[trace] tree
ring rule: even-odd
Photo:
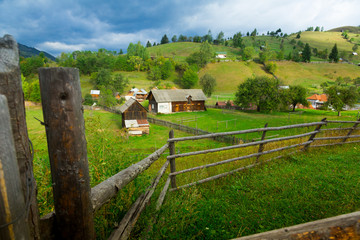
[[[257,29],[256,28],[251,32],[250,36],[253,36],[254,37],[258,35]]]
[[[198,76],[196,72],[190,68],[184,72],[184,73],[181,80],[181,84],[183,88],[188,89],[189,89],[195,85],[198,81]]]
[[[174,67],[170,60],[166,60],[161,66],[160,68],[161,72],[161,79],[166,80],[170,76],[174,69]]]
[[[177,36],[175,34],[171,39],[172,42],[177,42]]]
[[[277,79],[269,78],[265,76],[258,76],[253,78],[249,78],[243,83],[239,85],[237,91],[235,95],[235,103],[240,106],[245,108],[254,103],[257,107],[257,111],[265,110],[268,111],[272,110],[277,109],[280,103],[280,99],[279,82]]]
[[[165,44],[169,43],[169,40],[166,34],[162,37],[160,44],[161,42],[161,44]]]
[[[320,27],[318,26],[317,25],[314,31],[320,31]]]
[[[214,40],[214,43],[219,44],[223,44],[224,42],[224,34],[221,30],[220,32],[217,36],[216,40]]]
[[[276,70],[277,70],[277,66],[275,62],[271,61],[269,62],[265,62],[265,67],[266,71],[270,73],[271,74],[275,74]]]
[[[153,66],[153,68],[152,66],[148,72],[147,78],[150,80],[151,80],[155,81],[160,79],[161,77],[161,70],[159,66]]]
[[[36,81],[32,82],[30,86],[31,90],[30,97],[29,95],[29,100],[33,102],[40,102],[41,100],[40,86],[39,81]]]
[[[243,52],[242,57],[244,61],[252,59],[252,58],[255,53],[255,49],[253,47],[249,46],[248,46],[244,48]]]
[[[239,33],[234,34],[233,39],[233,47],[245,48],[243,47],[246,45],[244,45],[241,32],[237,32]]]
[[[143,59],[141,57],[137,56],[130,56],[127,61],[129,61],[127,62],[131,65],[139,72],[141,67],[143,63]]]
[[[202,43],[201,42],[200,50],[191,54],[191,55],[186,58],[186,62],[190,65],[196,65],[200,68],[204,67],[211,59],[214,55],[214,53],[211,45],[206,41]]]
[[[130,43],[127,49],[127,57],[128,59],[133,56],[137,56],[143,59],[143,60],[147,60],[149,58],[149,54],[146,47],[142,46],[140,42],[140,41],[136,44]]]
[[[336,63],[340,60],[339,59],[337,45],[338,44],[335,44],[331,51],[330,55],[329,56],[329,60]]]
[[[310,62],[311,56],[311,51],[310,47],[308,43],[307,42],[303,50],[302,55],[302,61],[305,62]]]
[[[359,94],[354,86],[346,87],[348,86],[336,86],[336,85],[328,88],[325,92],[328,98],[327,105],[332,107],[338,112],[338,116],[341,116],[341,112],[346,105],[350,106],[350,107],[355,105],[359,96]]]
[[[129,81],[127,77],[126,79],[123,74],[119,73],[116,73],[112,79],[112,82],[110,86],[108,86],[113,92],[114,96],[116,92],[120,93],[120,94],[124,92],[125,88],[129,85]]]
[[[212,34],[210,29],[209,29],[207,34],[203,36],[203,40],[202,38],[203,42],[209,41],[207,42],[211,43],[213,42],[213,39]]]
[[[301,32],[298,32],[296,36],[297,39],[300,39],[301,37]]]
[[[92,97],[90,93],[87,93],[84,98],[84,103],[82,104],[86,105],[90,105],[91,106],[94,102]]]
[[[98,102],[100,105],[108,107],[112,107],[112,106],[116,105],[116,99],[113,94],[111,90],[106,88],[102,86],[100,89],[100,94]]]
[[[148,41],[147,42],[146,46],[147,48],[152,47],[151,43]]]
[[[202,88],[203,92],[207,95],[206,96],[210,97],[215,89],[216,85],[216,79],[212,76],[209,74],[207,73],[201,77],[199,83]]]
[[[284,92],[285,94],[284,99],[286,99],[291,106],[292,104],[292,110],[294,113],[297,104],[301,104],[305,106],[308,106],[308,102],[306,98],[307,97],[307,93],[306,88],[305,88],[301,86],[289,86],[289,89],[285,89]]]
[[[354,44],[354,46],[352,48],[353,52],[356,52],[358,49],[358,44]]]

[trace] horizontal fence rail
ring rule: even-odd
[[[168,142],[177,142],[191,140],[196,140],[208,138],[212,138],[224,136],[235,135],[258,132],[269,131],[273,131],[290,129],[295,128],[308,127],[320,125],[325,125],[328,123],[326,122],[314,122],[312,123],[298,124],[285,126],[279,127],[273,127],[261,128],[244,130],[228,132],[214,133],[197,136],[186,137],[169,139],[168,138]]]

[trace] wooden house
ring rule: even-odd
[[[136,88],[134,88],[130,90],[125,97],[125,100],[129,100],[131,98],[135,99],[139,102],[141,102],[145,100],[146,100],[146,99],[148,95],[147,91],[143,89],[140,89],[140,90]]]
[[[147,110],[136,100],[132,98],[129,99],[129,100],[125,102],[126,103],[122,105],[119,110],[121,111],[122,115],[122,127],[128,128],[130,136],[131,135],[136,135],[149,134],[149,124],[147,120]]]
[[[206,110],[205,106],[205,102],[207,99],[205,95],[201,89],[178,89],[174,90],[151,90],[147,98],[149,101],[149,111],[156,113],[170,113],[188,111],[202,111]]]

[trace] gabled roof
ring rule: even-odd
[[[207,99],[205,95],[201,89],[177,89],[175,90],[151,90],[148,96],[153,95],[156,101],[156,102],[160,103],[167,102],[180,102],[187,101],[189,96],[191,96],[192,101],[206,101]]]
[[[315,94],[307,98],[309,100],[315,100],[323,102],[327,102],[327,95],[325,94],[317,95],[319,94]]]
[[[123,113],[131,106],[135,103],[135,104],[139,104],[142,107],[147,111],[138,101],[133,98],[131,98],[125,102],[119,109],[121,112],[122,113]]]

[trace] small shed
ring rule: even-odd
[[[147,120],[147,110],[136,100],[132,98],[131,98],[123,104],[119,109],[122,114],[122,127],[128,128],[130,136],[131,135],[136,135],[149,134],[149,124]]]
[[[149,101],[149,111],[156,113],[168,113],[188,111],[202,111],[206,110],[205,106],[205,102],[207,99],[205,95],[201,89],[178,89],[174,90],[151,90],[147,98]]]
[[[100,90],[91,90],[90,93],[92,97],[94,100],[99,98],[100,92]]]

